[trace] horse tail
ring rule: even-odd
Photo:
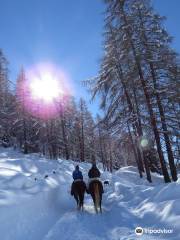
[[[99,208],[100,200],[99,187],[98,183],[96,183],[94,184],[94,188],[95,202],[95,207],[97,211],[98,206]]]

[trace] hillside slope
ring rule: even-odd
[[[106,172],[102,172],[102,180],[110,180],[110,185],[105,187],[105,193],[103,197],[103,214],[95,214],[92,201],[89,195],[85,195],[85,208],[84,212],[77,212],[75,202],[70,193],[70,188],[72,180],[71,176],[75,163],[71,161],[56,160],[47,160],[41,157],[37,154],[24,155],[9,149],[0,148],[0,231],[2,240],[62,240],[98,240],[153,239],[165,239],[180,240],[180,208],[179,204],[180,196],[180,180],[176,183],[164,184],[161,176],[153,175],[153,183],[149,184],[145,179],[140,179],[136,170],[134,167],[129,167],[123,168],[112,174]],[[141,236],[137,236],[134,231],[137,226],[154,229],[164,229],[174,231],[171,233],[162,234],[158,233],[148,234],[145,233]],[[87,172],[90,165],[83,162],[80,166],[86,181],[87,179]],[[49,177],[44,179],[45,175]]]

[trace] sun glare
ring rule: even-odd
[[[40,78],[36,78],[33,80],[32,81],[30,87],[32,93],[32,97],[35,99],[39,99],[44,101],[45,102],[51,102],[55,100],[60,97],[63,93],[63,91],[57,79],[53,78],[49,73],[44,73],[44,75]]]
[[[142,139],[141,139],[140,143],[142,148],[144,148],[148,147],[149,141],[148,143],[148,139],[144,138]]]
[[[33,115],[46,120],[55,117],[59,114],[64,111],[66,105],[68,105],[69,100],[72,95],[72,89],[69,77],[60,67],[55,65],[51,63],[39,63],[29,68],[26,72],[26,81],[23,88],[18,86],[18,94],[19,96],[23,95],[24,100],[23,105],[25,107],[26,111]]]

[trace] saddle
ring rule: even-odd
[[[81,179],[77,179],[72,182],[74,183],[84,181]]]
[[[99,177],[95,177],[93,178],[89,178],[89,184],[94,181],[98,181],[101,182],[100,178]]]

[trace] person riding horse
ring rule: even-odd
[[[102,192],[103,194],[104,190],[103,192],[103,186],[100,180],[101,173],[100,172],[96,165],[96,163],[92,163],[92,166],[88,173],[89,181],[89,191],[91,194],[91,183],[94,181],[98,182],[99,185]]]
[[[74,191],[75,183],[79,181],[82,181],[83,180],[83,176],[81,170],[80,172],[79,167],[78,164],[75,168],[75,169],[72,174],[73,180],[74,180],[71,187],[71,195],[73,196],[74,195]]]
[[[101,205],[102,199],[102,195],[104,192],[102,182],[100,180],[100,176],[101,174],[95,163],[93,163],[91,168],[88,173],[89,179],[89,184],[87,192],[90,194],[91,194],[93,200],[96,213],[98,213],[98,207],[100,210],[100,212],[102,212]]]
[[[72,176],[74,181],[73,182],[71,188],[71,195],[74,196],[75,199],[77,203],[78,209],[82,209],[83,210],[84,199],[84,195],[86,190],[86,185],[84,181],[83,182],[83,177],[82,173],[79,169],[79,166],[77,165],[74,170]]]

